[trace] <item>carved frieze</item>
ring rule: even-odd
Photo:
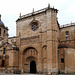
[[[39,39],[39,35],[37,36],[28,37],[24,38],[21,38],[21,44],[29,44],[34,43],[38,43]]]

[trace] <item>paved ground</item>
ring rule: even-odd
[[[73,74],[58,74],[61,75],[75,75],[75,73],[71,73]]]
[[[10,74],[0,73],[0,75],[47,75],[45,74]],[[71,73],[73,74],[58,74],[61,75],[75,75],[75,73]],[[54,75],[55,75],[55,74],[54,73]]]
[[[0,73],[0,75],[47,75],[45,74],[10,74]]]

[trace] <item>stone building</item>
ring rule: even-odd
[[[18,67],[18,62],[19,50],[18,52],[19,49],[16,45],[16,37],[8,38],[8,28],[6,27],[5,26],[3,22],[1,20],[1,14],[0,16],[0,71],[11,70],[12,70]],[[15,58],[16,58],[16,59],[15,60]],[[17,61],[16,62],[16,60],[17,60]]]
[[[58,47],[59,53],[59,58],[60,56],[59,61],[59,66],[60,72],[65,72],[66,73],[71,72],[75,72],[75,23],[69,23],[71,24],[62,25],[60,28],[60,43]]]
[[[19,70],[22,72],[27,73],[48,73],[48,74],[57,72],[55,73],[61,72],[68,73],[75,72],[75,39],[75,23],[68,24],[63,26],[59,26],[58,19],[57,21],[57,16],[58,10],[54,8],[51,8],[49,4],[48,7],[34,12],[34,9],[32,13],[24,15],[21,16],[21,13],[18,19],[16,21],[16,36],[14,37],[8,38],[8,28],[4,26],[3,22],[0,19],[0,24],[1,32],[0,30],[1,35],[0,46],[0,69],[3,70],[11,71],[11,72]],[[4,32],[5,34],[5,39],[4,36]]]

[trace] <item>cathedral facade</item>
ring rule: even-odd
[[[58,22],[57,17],[58,10],[54,8],[51,8],[49,4],[48,7],[34,12],[34,9],[33,12],[29,14],[23,15],[20,14],[19,18],[16,21],[16,35],[17,36],[8,38],[8,28],[4,26],[4,25],[0,18],[0,70],[3,71],[11,71],[9,72],[20,71],[22,73],[49,73],[47,74],[54,73],[68,73],[75,72],[75,39],[75,23],[71,23],[66,25],[60,26]]]

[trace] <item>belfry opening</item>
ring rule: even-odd
[[[36,62],[35,61],[31,61],[30,64],[30,73],[36,73]]]

